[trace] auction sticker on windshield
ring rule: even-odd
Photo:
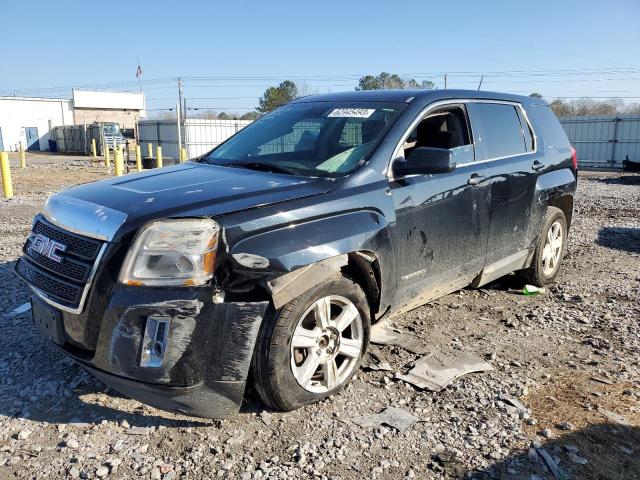
[[[355,118],[369,118],[375,111],[375,109],[353,108],[334,108],[326,117],[332,117]]]

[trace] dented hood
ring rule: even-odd
[[[328,192],[334,187],[334,180],[327,178],[312,178],[187,162],[180,165],[133,174],[81,185],[65,190],[62,195],[105,207],[127,215],[118,237],[148,221],[164,217],[189,216],[189,212],[197,210],[214,216]]]

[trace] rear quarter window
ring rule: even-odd
[[[480,131],[480,144],[484,151],[485,160],[516,155],[527,153],[527,149],[519,117],[515,106],[507,104],[479,103],[474,103],[469,106],[473,125]]]
[[[550,107],[543,105],[532,105],[527,108],[527,112],[530,116],[533,122],[539,137],[542,136],[545,144],[547,148],[560,149],[566,149],[570,147],[570,143],[566,134],[562,126]]]

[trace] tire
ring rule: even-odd
[[[370,327],[370,313],[366,296],[359,285],[345,276],[338,274],[315,286],[300,296],[265,318],[258,337],[252,363],[254,385],[263,402],[273,409],[287,411],[292,410],[304,405],[320,401],[342,390],[358,370],[368,346]],[[350,316],[354,318],[342,332],[338,331]],[[315,361],[322,362],[314,369]],[[342,319],[340,325],[334,320]],[[321,322],[326,327],[323,332]],[[335,366],[331,367],[331,357]],[[358,342],[360,346],[359,353],[357,347]]]
[[[535,252],[530,267],[522,272],[522,277],[528,283],[540,287],[547,285],[553,282],[559,273],[561,263],[566,250],[566,243],[568,231],[565,215],[561,209],[554,207],[548,207],[544,217],[539,237],[537,241]],[[558,248],[551,246],[550,237],[560,238],[561,243]],[[560,228],[559,237],[550,230],[555,229]]]

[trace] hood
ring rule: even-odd
[[[189,215],[189,211],[204,211],[212,217],[237,211],[329,192],[334,188],[334,180],[327,178],[313,178],[188,162],[180,165],[79,185],[64,191],[64,196],[75,198],[112,209],[127,215],[121,235],[151,220],[166,217]]]

